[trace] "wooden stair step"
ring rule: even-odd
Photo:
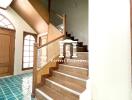
[[[80,93],[71,89],[64,86],[56,82],[46,78],[45,81],[44,87],[46,84],[47,87],[51,87],[50,88],[63,96],[63,98],[66,98],[66,100],[79,100],[79,97]],[[55,97],[57,98],[58,97],[59,98],[59,96]],[[57,99],[59,100],[61,99]],[[54,99],[54,98],[53,97],[53,99]]]
[[[83,42],[77,42],[77,46],[83,46]]]
[[[53,89],[45,85],[40,88],[39,88],[39,91],[36,91],[36,97],[37,97],[37,100],[49,100],[50,99],[50,100],[59,100],[60,99],[68,100],[68,98],[66,99],[66,98],[64,98],[62,94],[59,93]],[[41,92],[38,92],[41,91]],[[42,92],[42,93],[41,93]]]
[[[68,74],[57,71],[53,71],[53,73],[52,73],[54,77],[67,80],[77,84],[83,87],[84,86],[86,85],[86,80],[84,79],[73,76],[72,76]]]
[[[71,37],[71,34],[66,33],[67,38],[68,37]]]
[[[82,60],[78,59],[74,58],[76,59],[66,59],[65,65],[66,64],[70,66],[76,66],[81,68],[85,68],[88,69],[88,60]]]
[[[77,52],[77,57],[75,58],[71,58],[74,59],[79,59],[84,60],[88,60],[88,52]]]
[[[85,90],[86,86],[85,88],[85,84],[83,87],[76,83],[72,81],[67,80],[64,78],[60,78],[53,76],[49,78],[49,79],[62,85],[69,88],[81,93]]]
[[[63,64],[59,64],[59,67],[58,71],[68,74],[74,76],[84,79],[88,79],[88,69],[84,68],[86,69],[77,67],[74,66],[71,66]]]
[[[79,41],[79,39],[74,39],[74,41]]]
[[[87,52],[88,51],[85,47],[81,46],[77,46],[77,52]]]
[[[88,46],[87,45],[83,45],[83,49],[84,47],[88,52]]]
[[[74,36],[69,37],[72,39],[70,40],[74,40]]]
[[[36,91],[36,99],[39,100],[54,100],[49,96],[51,93],[53,94],[53,92],[50,90],[52,89],[48,89],[44,87],[40,87],[42,88],[37,88]],[[47,94],[49,93],[49,95]],[[54,93],[54,94],[55,94],[56,93]]]

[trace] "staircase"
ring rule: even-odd
[[[83,45],[83,42],[79,42],[79,39],[75,39],[73,35],[72,37],[71,34],[66,33],[66,38],[64,39],[70,39],[74,41],[78,41],[77,44],[77,52],[88,52],[88,50],[87,47],[88,49],[87,45]]]
[[[60,64],[58,64],[57,68],[54,68],[50,69],[50,75],[45,76],[47,75],[42,76],[42,80],[41,84],[36,90],[36,96],[37,100],[79,100],[79,98],[81,94],[86,88],[86,81],[88,78],[88,53],[87,46],[83,45],[83,42],[78,42],[77,47],[77,58],[71,59],[65,59],[65,62]],[[74,39],[74,37],[69,34],[67,34],[66,37],[66,39],[71,39],[77,41],[78,41],[78,39]]]

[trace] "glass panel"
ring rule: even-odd
[[[33,52],[34,50],[34,46],[30,46],[30,51]]]
[[[24,51],[24,56],[29,57],[30,56],[30,52],[26,51],[28,52]]]
[[[30,42],[30,46],[31,44],[33,46],[35,42],[36,41],[31,40]]]
[[[7,19],[3,19],[2,21],[5,25],[9,25],[10,23]]]
[[[29,67],[29,63],[24,63],[23,66],[24,68],[28,68]]]
[[[29,51],[29,46],[24,46],[24,51]]]
[[[29,43],[29,40],[24,40],[24,45],[29,45],[30,41]]]
[[[32,64],[33,60],[33,57],[30,57],[30,61]]]
[[[30,52],[30,57],[33,57],[34,52]]]
[[[0,20],[2,20],[4,18],[1,14],[0,16]]]
[[[35,40],[35,39],[31,34],[30,36],[30,40],[36,41]]]
[[[8,25],[9,30],[10,29],[14,29],[14,28],[12,25]]]
[[[29,63],[29,66],[32,67],[33,67],[33,63]]]
[[[29,57],[24,57],[24,62],[29,62]]]
[[[12,24],[6,17],[1,14],[0,15],[0,26],[8,29],[14,29],[13,25]]]
[[[1,22],[0,21],[0,26],[4,27],[5,25]]]
[[[26,35],[25,38],[26,40],[30,40],[30,35]]]

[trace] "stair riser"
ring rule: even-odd
[[[70,100],[79,100],[79,96],[68,91],[62,88],[61,88],[58,86],[46,80],[45,81],[45,85],[46,85],[51,88],[55,90],[59,93],[70,98],[73,98]]]
[[[53,81],[58,83],[66,87],[71,89],[80,93],[82,93],[86,88],[78,85],[78,84],[68,81],[64,79],[59,79],[55,77],[51,76],[53,77],[48,78],[51,79]],[[63,80],[63,81],[62,82],[62,80]]]
[[[75,68],[68,67],[61,65],[60,65],[58,70],[64,73],[75,76],[80,78],[87,79],[88,77],[88,70],[84,70]]]
[[[79,59],[84,60],[88,60],[88,52],[77,52],[77,57],[75,58],[71,58],[74,59]]]
[[[87,52],[89,51],[85,48],[81,47],[77,47],[77,52]]]
[[[36,90],[36,96],[37,100],[49,100],[47,99],[38,92]]]
[[[83,42],[79,42],[78,41],[77,46],[83,46]]]
[[[88,60],[88,53],[79,53],[79,55],[77,51],[77,57],[75,58],[71,58],[74,59],[79,59],[84,60]]]
[[[75,83],[82,87],[82,88],[86,88],[86,82],[72,78],[68,77],[64,75],[59,74],[55,72],[53,72],[53,77],[55,77],[64,81],[69,81],[73,83]]]

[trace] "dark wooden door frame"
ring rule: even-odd
[[[14,73],[14,61],[15,47],[15,30],[3,28],[0,27],[0,33],[7,34],[5,35],[10,35],[11,36],[11,40],[10,40],[12,44],[12,47],[10,47],[11,49],[10,50],[11,56],[10,60],[11,64],[10,63],[11,67],[9,69],[9,75],[13,75]]]

